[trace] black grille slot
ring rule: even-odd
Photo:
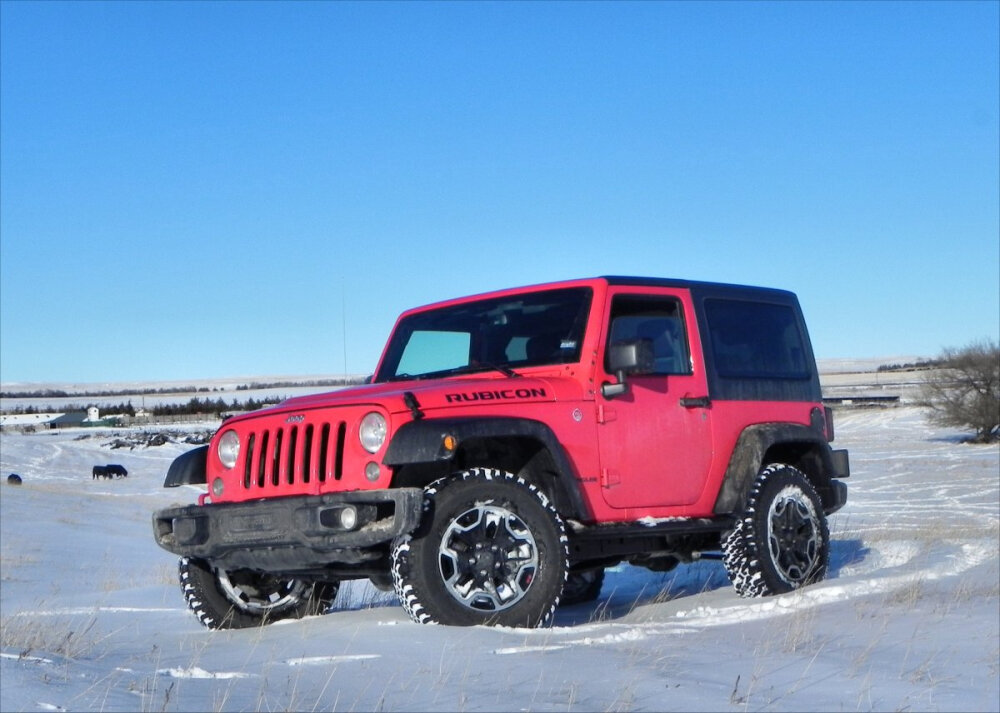
[[[295,480],[295,468],[297,455],[298,427],[293,426],[289,431],[288,448],[286,464],[286,482],[290,485],[294,484]]]
[[[329,423],[324,423],[321,431],[321,435],[319,461],[319,479],[321,483],[326,481],[329,450],[329,439],[331,427]]]
[[[271,484],[278,487],[280,481],[279,477],[281,461],[281,452],[283,440],[283,429],[278,429],[275,435],[275,441],[272,453],[271,464]]]
[[[339,481],[343,475],[343,466],[344,450],[346,430],[346,423],[341,422],[338,428],[337,435],[336,454],[336,458],[334,470],[334,478]]]
[[[253,458],[256,435],[251,433],[248,438],[247,447],[247,451],[244,464],[244,487],[248,490],[251,486],[252,480]]]
[[[265,430],[261,435],[261,442],[258,460],[257,483],[258,487],[264,487],[265,483],[265,471],[268,460],[267,458],[269,434]]]
[[[311,479],[311,473],[313,462],[312,454],[313,444],[313,437],[314,429],[313,425],[309,424],[304,428],[303,461],[302,473],[303,483],[308,484]]]

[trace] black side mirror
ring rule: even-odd
[[[652,339],[636,339],[612,343],[609,348],[608,361],[610,370],[615,373],[618,383],[614,384],[606,383],[602,385],[602,395],[609,398],[623,394],[627,391],[626,375],[649,374],[654,370],[654,353]]]

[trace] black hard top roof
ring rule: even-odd
[[[781,297],[783,302],[790,298],[795,299],[795,294],[787,290],[767,287],[667,278],[658,278],[631,276],[603,276],[609,285],[662,287],[683,288],[704,293],[711,293],[715,294],[728,293],[734,296],[738,293],[747,296],[756,295],[760,296],[767,295],[772,298]]]

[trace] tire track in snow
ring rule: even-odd
[[[381,658],[380,654],[347,654],[343,655],[314,656],[289,659],[283,662],[289,666],[312,665],[319,665],[334,664],[344,662],[371,660]]]
[[[88,615],[94,615],[100,613],[150,613],[154,614],[163,613],[182,613],[187,614],[187,609],[178,607],[168,608],[126,607],[100,606],[96,607],[76,607],[46,610],[31,610],[16,612],[10,616],[15,617],[73,616]]]
[[[490,652],[496,655],[545,652],[580,646],[603,646],[638,642],[646,639],[694,632],[711,627],[728,626],[779,617],[846,600],[887,593],[921,582],[934,581],[958,576],[975,567],[997,557],[996,545],[984,543],[962,543],[956,556],[950,554],[947,565],[935,570],[923,569],[906,573],[880,577],[870,577],[853,581],[829,580],[786,594],[759,599],[729,607],[702,606],[676,612],[671,619],[661,622],[637,624],[621,623],[603,623],[537,632],[550,637],[565,635],[575,638],[547,644],[498,648]],[[915,559],[918,550],[904,548],[888,553],[884,561],[894,568],[905,565]],[[581,631],[607,632],[601,635],[579,637]]]
[[[211,672],[196,666],[185,668],[179,668],[157,669],[156,674],[173,678],[186,679],[243,679],[257,677],[260,675],[243,672]]]

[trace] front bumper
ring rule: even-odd
[[[229,569],[246,568],[275,572],[322,567],[333,564],[355,565],[375,560],[385,555],[385,545],[394,538],[412,531],[419,524],[423,503],[423,491],[418,488],[399,488],[390,490],[355,491],[314,496],[296,496],[239,503],[179,506],[156,511],[153,516],[153,531],[157,544],[174,554],[210,560]],[[340,515],[347,505],[354,508],[358,522],[350,530],[343,527]]]

